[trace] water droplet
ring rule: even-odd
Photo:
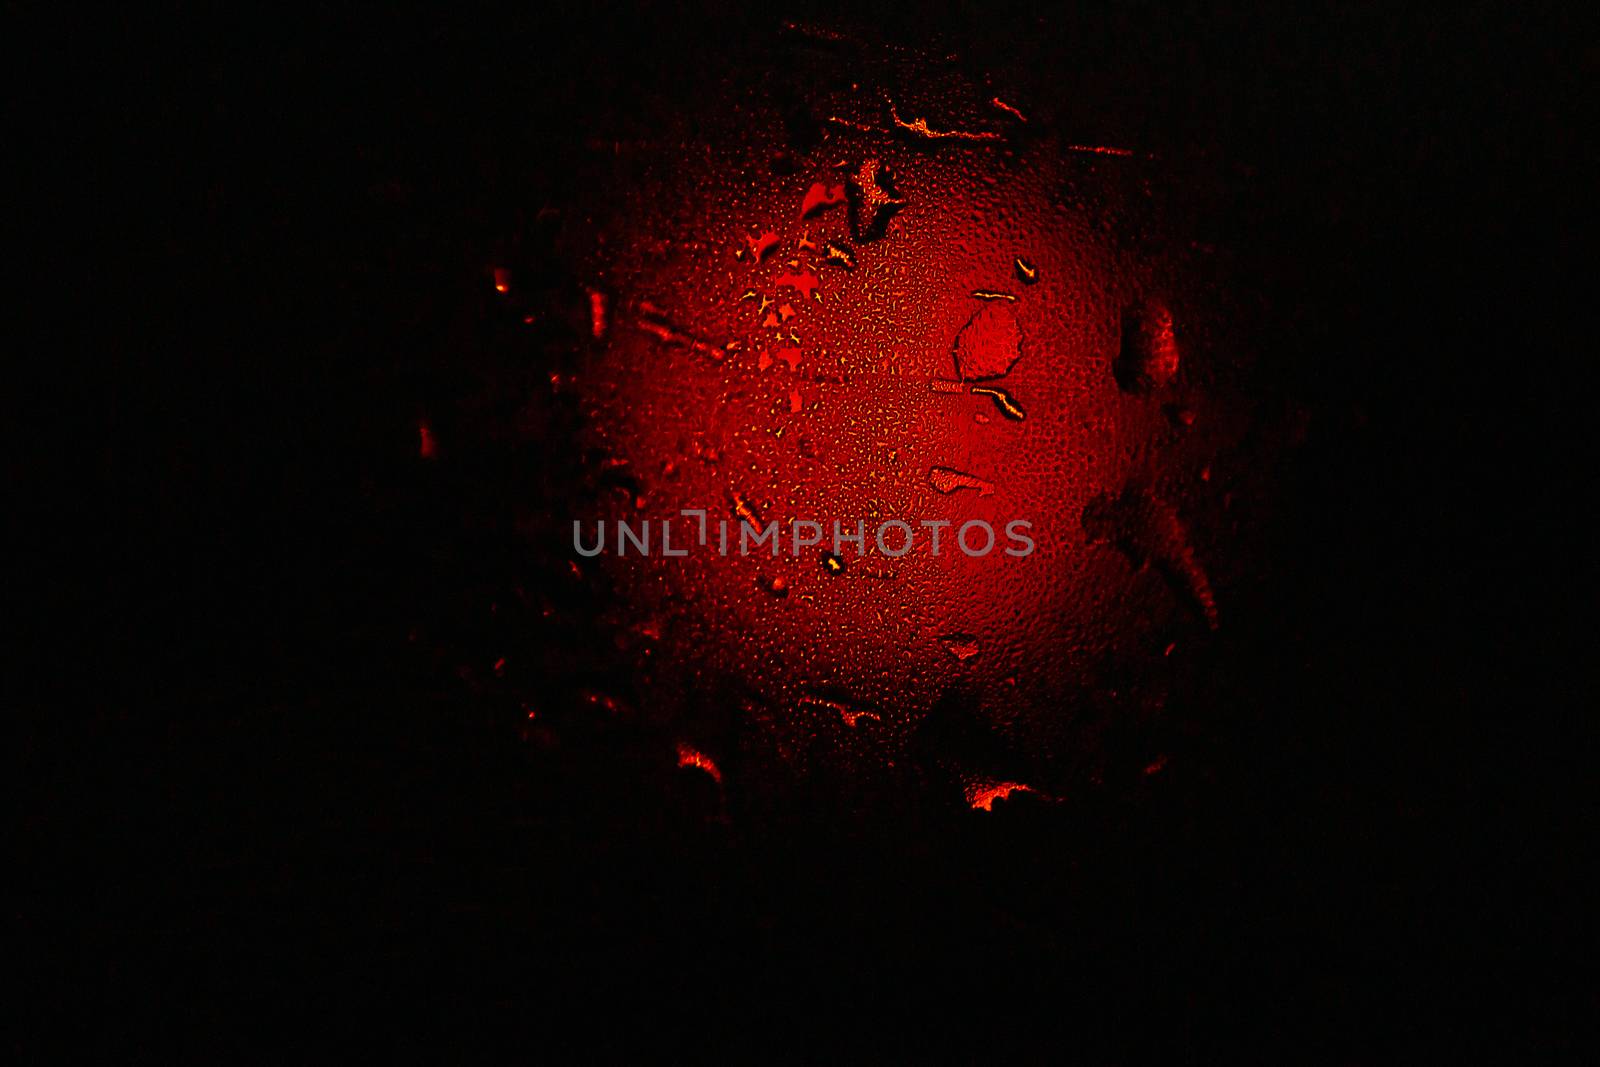
[[[511,277],[508,269],[501,267],[497,267],[492,270],[493,278],[493,284],[496,291],[503,294],[508,293],[510,288]]]
[[[817,291],[819,283],[817,277],[809,271],[799,273],[786,273],[779,276],[776,281],[777,286],[792,288],[799,292],[802,298],[821,297]]]
[[[751,258],[758,263],[768,256],[779,243],[779,239],[776,233],[769,230],[764,232],[756,238],[745,238]]]
[[[666,344],[683,346],[719,362],[725,359],[732,347],[728,345],[721,346],[687,332],[670,321],[662,310],[651,303],[646,302],[639,305],[640,318],[629,321],[630,325],[654,337]]]
[[[677,765],[681,768],[694,768],[702,771],[711,777],[720,786],[723,780],[720,770],[711,758],[686,742],[679,742],[676,747],[677,751]]]
[[[780,598],[787,597],[790,591],[790,584],[787,579],[782,576],[775,576],[769,579],[764,579],[761,584],[766,591],[775,597]]]
[[[856,728],[859,721],[864,718],[882,722],[882,717],[878,712],[859,707],[846,700],[807,692],[799,698],[798,703],[803,707],[818,707],[838,714],[846,725],[851,728]]]
[[[585,689],[581,694],[582,701],[590,707],[600,709],[611,715],[621,715],[627,710],[617,699],[601,691]]]
[[[1115,379],[1126,392],[1145,393],[1164,388],[1171,384],[1179,371],[1180,356],[1174,333],[1172,315],[1165,305],[1155,301],[1145,301],[1128,309],[1123,316],[1121,350],[1114,367]]]
[[[826,263],[839,266],[848,272],[853,270],[855,266],[855,256],[853,250],[847,246],[829,240],[824,246]]]
[[[1208,576],[1196,557],[1186,529],[1173,506],[1147,490],[1130,488],[1115,497],[1102,493],[1086,505],[1081,517],[1082,525],[1094,543],[1114,543],[1136,566],[1150,561],[1161,571],[1171,585],[1187,598],[1201,615],[1210,629],[1218,628],[1218,612],[1215,598]]]
[[[870,241],[883,236],[890,219],[905,202],[894,191],[891,174],[877,158],[869,158],[862,163],[850,180],[848,187],[852,233],[858,241]]]
[[[979,654],[980,648],[978,639],[973,635],[962,633],[954,633],[943,636],[939,639],[946,649],[959,661],[964,661]]]
[[[1021,357],[1021,330],[1014,315],[1005,304],[987,304],[973,315],[958,334],[953,347],[953,355],[957,376],[966,381],[984,380],[1005,376]]]
[[[930,483],[934,489],[943,494],[950,494],[962,489],[976,489],[981,497],[994,494],[994,484],[970,474],[944,467],[935,467],[930,470]]]
[[[735,489],[731,494],[731,503],[735,517],[751,526],[759,532],[763,527],[759,515],[747,499]]]
[[[841,184],[830,185],[823,182],[817,182],[812,184],[805,196],[801,210],[801,218],[807,218],[820,213],[845,202],[846,198],[845,186]]]
[[[1006,418],[1015,421],[1023,421],[1026,417],[1024,410],[1017,404],[1015,400],[1006,390],[995,387],[972,386],[971,394],[988,396],[992,398],[996,406]]]
[[[1173,426],[1192,427],[1196,419],[1195,410],[1185,405],[1177,404],[1168,404],[1163,407],[1164,412]]]
[[[1032,788],[1022,783],[982,778],[975,778],[967,783],[964,788],[965,799],[971,808],[991,812],[994,801],[1008,798],[1015,792],[1035,792]]]
[[[1027,121],[1026,117],[1020,109],[1004,101],[996,95],[990,99],[993,106],[1014,116],[1018,121],[1026,123]]]
[[[918,117],[908,121],[901,118],[893,102],[889,101],[891,118],[896,128],[922,138],[934,140],[993,141],[1003,140],[1003,135],[990,131],[975,131],[956,129],[938,129],[931,127],[925,118]]]

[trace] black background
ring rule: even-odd
[[[1100,1059],[1270,1057],[1356,1062],[1496,1049],[1570,1055],[1591,1039],[1600,996],[1594,968],[1592,738],[1582,713],[1592,655],[1587,435],[1592,267],[1583,261],[1592,165],[1594,52],[1574,13],[1323,5],[1099,12],[841,10],[842,25],[890,39],[956,41],[974,64],[1054,65],[1063,94],[1104,102],[1104,141],[1135,139],[1181,161],[1248,160],[1255,192],[1230,226],[1266,285],[1285,392],[1313,414],[1286,484],[1271,571],[1223,637],[1206,688],[1205,774],[1086,798],[1065,813],[1020,801],[977,823],[958,810],[881,823],[818,811],[756,834],[710,819],[691,782],[640,772],[632,739],[586,737],[553,761],[529,762],[502,705],[405,640],[410,619],[459,612],[462,590],[519,564],[479,527],[508,476],[483,458],[452,484],[416,472],[418,404],[482,387],[449,353],[482,312],[483,269],[525,205],[562,194],[562,154],[639,94],[687,93],[680,71],[759,61],[781,21],[832,19],[828,11],[585,7],[581,13],[275,16],[251,25],[194,8],[151,22],[38,32],[38,51],[56,71],[15,98],[30,133],[90,142],[84,196],[48,199],[85,228],[115,227],[115,251],[67,269],[105,291],[91,398],[61,405],[94,443],[94,476],[67,518],[94,543],[68,563],[70,629],[44,634],[23,726],[19,926],[27,1053],[87,1039],[111,1050],[317,1048],[326,1040],[461,1047],[509,1037],[523,1055],[641,1046],[663,1057],[708,1055],[741,1033],[747,1057],[934,1053]],[[543,492],[561,499],[561,457],[554,452]]]

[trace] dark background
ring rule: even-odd
[[[969,13],[585,6],[583,13],[227,18],[194,8],[145,22],[37,30],[37,53],[58,71],[14,98],[29,135],[87,142],[95,165],[45,201],[116,247],[72,270],[104,288],[90,398],[61,406],[92,442],[94,471],[66,519],[92,540],[52,596],[75,621],[42,636],[23,707],[17,962],[29,987],[14,1048],[37,1053],[86,1038],[110,1050],[314,1048],[329,1035],[385,1047],[427,1037],[454,1048],[509,1036],[525,1054],[641,1045],[661,1056],[705,1056],[755,1024],[745,1055],[958,1053],[1118,1059],[1281,1055],[1346,1062],[1500,1049],[1568,1056],[1591,1041],[1600,995],[1594,964],[1591,645],[1587,362],[1594,49],[1573,13],[1317,5],[1037,14],[987,5]],[[1281,392],[1312,413],[1285,485],[1268,575],[1232,619],[1197,696],[1211,725],[1157,785],[1109,788],[1061,810],[1018,799],[984,819],[934,806],[885,821],[808,807],[779,827],[712,819],[698,779],[644,770],[654,737],[575,734],[557,756],[529,754],[507,691],[456,669],[489,641],[467,617],[506,575],[545,582],[495,528],[506,459],[469,454],[443,479],[414,462],[418,410],[495,380],[482,273],[528,204],[563,195],[562,163],[598,119],[695,84],[681,72],[772,60],[768,42],[787,18],[844,26],[869,38],[956,44],[976,72],[1007,63],[1044,71],[1106,125],[1083,139],[1149,145],[1181,165],[1249,164],[1252,193],[1225,225],[1265,284]],[[576,459],[548,447],[534,494],[555,504],[574,486]],[[444,619],[423,642],[408,639],[414,618]]]

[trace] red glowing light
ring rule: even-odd
[[[648,199],[673,209],[594,201],[612,239],[585,260],[588,322],[594,344],[572,388],[588,415],[583,446],[618,462],[639,484],[605,494],[604,518],[674,518],[674,545],[696,527],[676,515],[703,509],[714,547],[718,520],[729,523],[733,552],[692,551],[686,559],[604,555],[592,562],[633,618],[671,619],[650,646],[651,699],[665,722],[711,677],[735,678],[778,749],[803,764],[813,745],[836,746],[852,766],[902,757],[921,723],[955,689],[977,717],[1020,741],[1069,734],[1068,699],[1089,699],[1097,665],[1136,648],[1158,661],[1174,630],[1216,628],[1219,613],[1209,574],[1220,524],[1204,487],[1210,463],[1236,449],[1249,421],[1203,391],[1224,310],[1182,253],[1132,251],[1120,227],[1139,227],[1152,176],[1090,156],[1132,157],[1130,149],[1060,143],[1048,127],[985,89],[946,109],[930,94],[900,108],[869,91],[809,157],[786,149],[784,168],[725,167],[733,152],[663,152]],[[739,532],[803,520],[880,523],[887,519],[944,521],[942,556],[919,549],[900,557],[868,541],[860,552],[826,538],[797,554],[738,553]],[[1036,785],[982,778],[967,788],[967,803],[982,811],[1018,790],[1048,799],[1063,788],[1053,773],[1028,770]],[[974,519],[995,527],[997,552],[980,560],[957,551],[959,529]],[[1009,520],[1028,519],[1039,550],[1024,559],[1000,559]],[[1080,209],[1056,194],[1091,175],[1108,202]],[[721,778],[710,758],[685,743],[678,762]],[[1180,375],[1180,357],[1202,361]]]

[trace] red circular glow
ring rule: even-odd
[[[700,508],[738,534],[740,523],[822,522],[823,542],[798,553],[692,551],[684,559],[607,553],[599,560],[634,618],[660,632],[660,652],[642,666],[661,715],[710,691],[736,693],[737,710],[799,774],[821,752],[852,767],[891,765],[933,709],[956,692],[988,727],[1047,762],[1070,744],[1073,700],[1091,698],[1105,664],[1170,653],[1173,642],[1202,637],[1227,614],[1217,577],[1240,563],[1220,549],[1228,499],[1211,472],[1238,452],[1249,424],[1246,404],[1228,388],[1230,303],[1214,253],[1152,222],[1151,161],[1126,148],[1074,144],[1056,135],[1020,137],[1027,120],[1016,106],[959,88],[914,102],[860,94],[824,107],[822,141],[802,159],[791,156],[755,107],[703,124],[700,145],[615,146],[612,179],[597,184],[587,265],[593,349],[578,379],[593,448],[630,483],[584,523],[673,519],[680,547],[696,528],[680,511]],[[957,548],[961,525],[985,519],[1004,548],[1007,523],[1029,522],[1033,554],[970,556]],[[879,549],[872,532],[893,519],[913,527],[916,546],[903,556]],[[831,545],[833,521],[868,530],[864,551]],[[923,520],[948,521],[936,558]]]

